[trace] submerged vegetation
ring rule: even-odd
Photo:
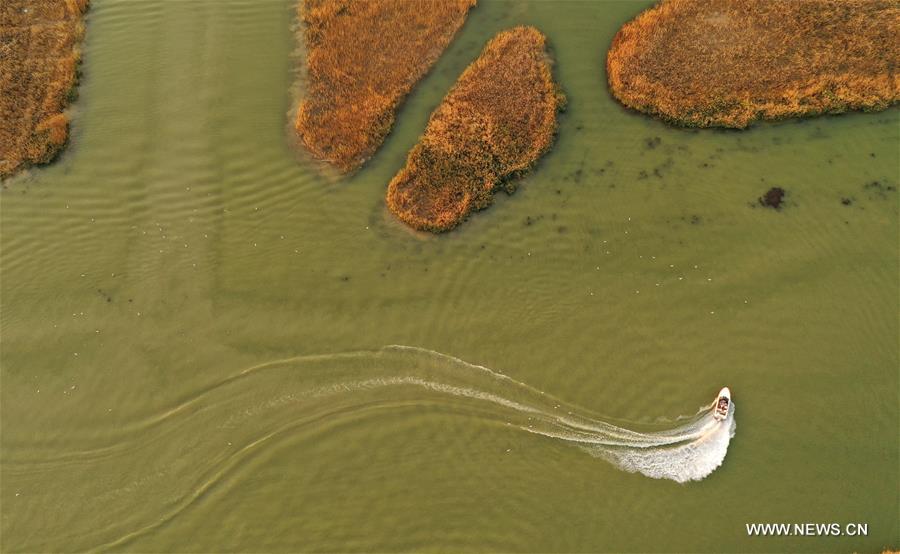
[[[900,40],[900,4],[895,0],[820,0],[794,1],[748,0],[664,0],[622,27],[614,38],[606,61],[611,92],[626,106],[681,125],[743,128],[758,119],[774,119],[858,110],[882,110],[900,99]]]
[[[300,141],[314,157],[329,162],[342,171],[351,171],[358,168],[377,150],[392,127],[396,109],[415,84],[421,79],[449,44],[477,0],[430,0],[426,3],[407,0],[301,0],[298,9],[306,50],[307,82],[295,121],[295,128]]]
[[[558,111],[564,106],[565,98],[553,79],[544,35],[533,27],[519,27],[500,33],[489,42],[478,59],[465,70],[455,85],[432,115],[420,141],[410,152],[405,166],[388,185],[387,202],[391,211],[404,222],[417,229],[437,232],[449,230],[460,223],[472,211],[485,208],[491,203],[494,191],[503,184],[510,193],[515,187],[509,180],[525,172],[550,148],[556,133]]]
[[[758,198],[758,201],[761,206],[774,208],[779,211],[785,199],[786,192],[782,187],[772,187],[762,196]]]
[[[65,111],[74,94],[80,53],[78,45],[84,31],[82,17],[89,0],[3,0],[0,4],[0,179],[4,179],[33,164],[47,163],[53,159],[68,140],[69,119]]]

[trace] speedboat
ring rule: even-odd
[[[731,407],[731,397],[729,387],[723,387],[718,394],[715,403],[714,418],[719,421],[724,420],[727,416]]]

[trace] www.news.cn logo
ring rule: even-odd
[[[746,528],[748,536],[866,536],[868,532],[868,523],[848,523],[844,525],[837,523],[747,523]]]

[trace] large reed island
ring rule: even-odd
[[[900,99],[900,3],[895,0],[814,0],[792,1],[754,0],[664,0],[622,27],[614,38],[606,60],[609,84],[613,94],[626,106],[685,126],[742,128],[759,119],[776,119],[858,110],[882,110]]]
[[[82,18],[89,0],[1,0],[0,5],[0,179],[5,179],[30,165],[46,163],[52,160],[68,141],[69,119],[65,111],[74,97],[77,80],[77,68],[80,58],[79,44],[84,32]]]
[[[446,48],[465,20],[468,11],[477,0],[429,0],[425,2],[406,0],[302,0],[298,7],[306,53],[306,87],[296,115],[295,128],[300,141],[313,156],[347,172],[358,168],[375,153],[392,127],[397,108],[412,88],[426,73]]]
[[[421,140],[410,152],[405,166],[388,185],[387,202],[391,211],[404,222],[417,229],[438,232],[452,229],[470,213],[488,207],[497,188],[504,187],[509,193],[515,189],[512,179],[528,171],[551,146],[557,130],[557,113],[564,106],[565,98],[553,78],[544,35],[532,27],[518,27],[500,33],[488,43],[478,59],[468,67],[431,117]]]

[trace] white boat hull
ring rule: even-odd
[[[719,421],[724,420],[728,415],[731,409],[731,398],[730,389],[727,387],[723,387],[718,394],[714,403],[714,418]]]

